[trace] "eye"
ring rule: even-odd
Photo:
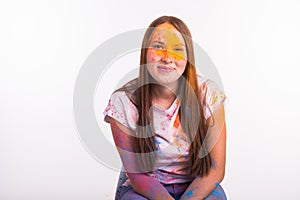
[[[178,51],[184,51],[184,49],[182,48],[176,48],[173,50]]]
[[[163,46],[158,44],[156,44],[152,46],[156,49],[163,49]]]

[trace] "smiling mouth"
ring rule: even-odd
[[[159,64],[158,69],[165,72],[170,72],[175,70],[176,69],[172,67],[162,66],[164,65],[160,65]]]

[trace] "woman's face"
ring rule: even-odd
[[[159,83],[164,85],[168,85],[176,83],[184,71],[187,63],[187,57],[186,46],[184,40],[182,36],[175,27],[168,23],[164,23],[156,27],[152,35],[147,53],[147,69],[152,77]]]

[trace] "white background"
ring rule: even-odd
[[[115,35],[138,28],[145,28],[156,18],[162,15],[173,15],[182,19],[189,27],[195,40],[208,54],[215,64],[222,79],[224,89],[228,98],[226,113],[228,138],[226,176],[222,184],[225,189],[229,199],[300,199],[298,185],[300,162],[300,131],[299,127],[300,111],[299,69],[300,65],[299,47],[300,43],[300,2],[296,0],[274,1],[261,0],[247,1],[243,0],[179,1],[85,1],[8,1],[0,3],[0,174],[0,199],[7,200],[18,199],[50,199],[95,200],[113,198],[118,172],[110,169],[97,162],[84,148],[76,131],[73,115],[73,93],[76,77],[83,63],[92,51],[103,42]]]

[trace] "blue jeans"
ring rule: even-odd
[[[126,181],[127,177],[126,177],[124,172],[121,172],[119,179],[119,180],[115,197],[115,200],[148,200],[145,197],[137,193],[133,190],[132,186],[122,186],[122,184]],[[172,197],[176,200],[179,200],[180,198],[183,194],[190,184],[192,182],[187,182],[185,183],[165,184],[163,185],[167,190]],[[204,199],[207,200],[227,200],[226,195],[223,189],[220,185],[216,185],[218,186]]]

